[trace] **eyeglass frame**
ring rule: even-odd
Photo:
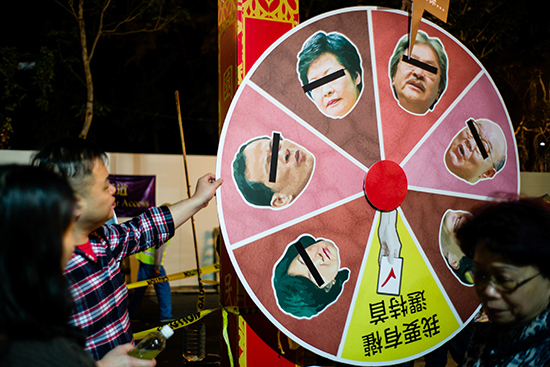
[[[490,284],[495,289],[500,292],[508,293],[512,293],[535,278],[543,273],[539,273],[529,278],[519,282],[514,280],[510,280],[509,282],[514,282],[517,284],[511,289],[503,288],[501,284],[496,280],[494,276],[483,275],[483,280],[476,282],[476,273],[474,269],[474,287],[482,289],[483,288]]]

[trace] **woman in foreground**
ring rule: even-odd
[[[0,365],[4,367],[48,367],[52,366],[77,367],[154,366],[155,362],[137,359],[126,355],[132,345],[128,344],[117,347],[96,363],[84,349],[84,337],[80,330],[70,326],[67,322],[71,310],[72,298],[62,272],[74,249],[73,229],[77,213],[75,198],[69,184],[63,179],[55,174],[36,167],[12,165],[0,166],[0,231],[2,238],[0,242]]]
[[[465,221],[457,231],[457,237],[465,254],[474,259],[474,288],[486,314],[489,318],[489,323],[478,323],[468,349],[464,366],[550,366],[550,205],[541,200],[527,198],[489,204],[474,212],[472,217]]]

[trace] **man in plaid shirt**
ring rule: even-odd
[[[78,244],[65,270],[65,276],[69,283],[74,300],[70,323],[82,329],[86,334],[86,348],[95,360],[99,360],[110,351],[120,344],[129,349],[133,340],[127,307],[127,290],[123,275],[119,272],[119,265],[123,258],[152,247],[159,247],[174,235],[176,229],[201,209],[207,206],[223,179],[215,180],[215,176],[209,173],[199,179],[193,196],[167,207],[152,208],[130,221],[117,225],[103,225],[112,217],[115,204],[115,188],[108,180],[109,173],[105,164],[107,157],[105,152],[93,143],[83,139],[69,138],[53,144],[37,153],[33,159],[33,164],[46,167],[67,178],[73,189],[78,203],[77,221],[74,230],[75,242]]]

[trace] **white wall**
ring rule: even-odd
[[[182,155],[139,154],[109,153],[109,160],[110,172],[114,174],[149,175],[156,175],[156,201],[158,206],[167,202],[172,203],[187,197],[187,190]],[[168,248],[165,263],[165,267],[168,274],[174,273],[195,268],[194,244],[191,220],[178,229]],[[215,255],[213,239],[213,232],[219,225],[214,199],[209,205],[195,216],[195,223],[199,248],[201,266],[209,265],[215,262]],[[550,192],[550,173],[520,172],[521,194],[532,196],[541,196]],[[189,173],[192,190],[194,192],[196,180],[204,174],[210,172],[215,173],[216,156],[188,156]],[[0,164],[11,163],[16,163],[27,164],[33,151],[20,151],[0,150]],[[195,277],[187,280],[172,281],[170,286],[194,286],[198,283]],[[204,276],[205,279],[214,279],[214,274]]]
[[[521,194],[530,196],[539,197],[545,194],[550,194],[550,173],[530,172],[521,172],[520,181],[521,190]]]
[[[157,205],[176,202],[187,197],[187,186],[182,155],[109,153],[109,171],[113,174],[140,175],[156,175],[156,201]],[[178,229],[167,250],[164,264],[166,271],[170,274],[192,269],[196,267],[194,244],[191,219]],[[215,263],[215,255],[213,237],[213,231],[219,226],[215,198],[208,206],[194,216],[199,250],[199,258],[201,267]],[[187,155],[189,178],[192,195],[194,192],[197,179],[207,173],[215,173],[216,156],[199,156]],[[28,164],[33,151],[20,151],[0,150],[0,164],[13,163]],[[171,286],[197,286],[197,277],[170,282]],[[215,279],[213,274],[203,276],[204,279]],[[120,222],[126,218],[118,218]]]

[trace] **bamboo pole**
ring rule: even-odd
[[[198,275],[199,295],[197,303],[197,310],[200,311],[204,310],[205,306],[205,292],[201,277],[200,270],[199,254],[194,216],[191,217],[192,230],[193,234],[196,263]],[[182,121],[180,105],[179,98],[179,93],[176,89],[175,95],[177,110],[180,134],[181,141],[182,145],[184,166],[188,197],[191,198],[191,186],[189,180],[189,175],[185,143]]]

